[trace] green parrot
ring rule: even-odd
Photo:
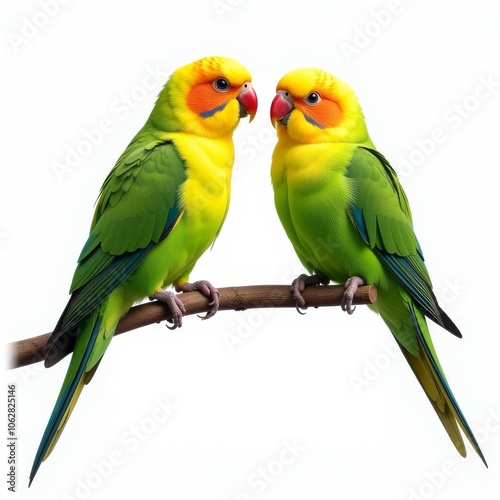
[[[251,122],[257,110],[257,99],[248,70],[237,61],[223,57],[206,57],[176,70],[163,88],[147,121],[122,154],[102,185],[88,239],[81,252],[70,289],[71,297],[45,348],[45,366],[49,368],[73,350],[67,374],[35,457],[30,476],[30,485],[41,464],[53,450],[83,388],[92,378],[120,320],[134,303],[148,297],[166,302],[172,310],[174,328],[182,325],[183,303],[171,292],[162,289],[173,284],[177,291],[199,290],[211,299],[211,309],[204,318],[212,317],[218,309],[218,291],[207,281],[188,282],[189,276],[198,259],[210,246],[218,235],[227,214],[230,197],[230,184],[234,155],[232,135],[242,117],[249,115]]]
[[[459,426],[486,466],[485,458],[449,386],[435,351],[425,318],[429,318],[456,336],[461,338],[461,333],[437,302],[419,243],[415,235],[408,200],[395,172],[384,156],[375,147],[369,136],[363,115],[355,94],[347,84],[317,68],[301,68],[288,73],[277,83],[277,93],[271,105],[271,121],[277,129],[278,141],[273,154],[271,172],[276,209],[282,224],[301,262],[312,275],[300,275],[291,285],[298,309],[306,306],[301,293],[307,285],[325,284],[332,280],[345,286],[341,308],[351,314],[354,310],[352,304],[353,294],[361,284],[374,284],[378,290],[378,299],[371,308],[379,313],[393,335],[459,453],[465,457],[466,451]]]

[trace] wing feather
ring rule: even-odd
[[[407,198],[395,172],[383,155],[373,149],[360,147],[354,153],[345,175],[354,182],[354,198],[349,207],[351,220],[362,237],[423,310],[428,317],[455,335],[461,336],[458,329],[439,306],[432,290],[432,284],[424,262],[423,254],[413,229],[412,218]]]
[[[185,166],[173,143],[167,140],[159,140],[154,143],[148,142],[147,147],[134,148],[134,142],[128,147],[104,182],[97,205],[89,237],[81,252],[70,290],[72,295],[46,346],[46,366],[50,366],[70,352],[74,346],[77,324],[93,311],[110,293],[132,273],[156,244],[167,236],[183,212],[178,190],[186,178]]]

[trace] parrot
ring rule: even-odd
[[[378,299],[369,307],[380,315],[391,332],[458,452],[465,458],[466,450],[459,427],[486,466],[484,455],[451,390],[435,350],[426,321],[426,317],[461,339],[462,334],[438,303],[424,259],[423,253],[413,228],[413,221],[408,199],[395,171],[371,140],[357,96],[348,84],[321,69],[306,67],[290,71],[279,80],[270,110],[270,118],[277,135],[277,142],[272,155],[271,174],[275,206],[279,219],[301,263],[310,274],[302,274],[291,283],[291,290],[299,312],[307,307],[302,294],[305,287],[335,282],[344,286],[341,309],[349,314],[354,313],[353,296],[359,286],[368,284],[377,286]]]
[[[169,305],[173,315],[173,328],[181,327],[185,307],[174,293],[163,289],[171,285],[179,292],[198,290],[210,299],[210,308],[203,320],[213,316],[218,308],[218,291],[210,282],[203,280],[189,283],[189,276],[199,258],[213,243],[218,236],[227,214],[230,200],[230,186],[234,155],[233,133],[241,118],[248,117],[251,122],[257,111],[258,101],[250,73],[241,63],[228,57],[209,56],[183,66],[174,71],[162,89],[146,122],[126,148],[104,181],[97,201],[89,235],[80,254],[71,285],[69,301],[44,348],[45,366],[49,368],[73,351],[67,372],[35,457],[29,480],[30,486],[42,462],[50,455],[62,432],[85,384],[90,382],[112,338],[119,321],[135,303],[147,298],[160,300]]]

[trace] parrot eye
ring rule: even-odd
[[[305,100],[307,104],[314,105],[318,104],[321,100],[321,95],[320,97],[319,93],[313,91],[307,95]]]
[[[212,84],[215,89],[219,92],[227,92],[230,88],[229,82],[224,78],[218,78]]]

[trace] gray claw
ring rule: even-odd
[[[203,316],[198,316],[204,320],[209,319],[215,315],[219,308],[219,292],[209,281],[205,280],[201,280],[191,283],[185,283],[182,285],[175,286],[177,291],[182,292],[199,291],[210,299],[209,306],[211,306],[210,310]]]
[[[168,291],[161,290],[154,293],[150,298],[150,300],[157,300],[164,303],[168,305],[172,313],[172,318],[171,322],[174,323],[172,327],[167,326],[170,330],[174,330],[182,326],[182,317],[186,314],[186,310],[182,301],[172,292]]]
[[[290,287],[291,292],[293,292],[293,296],[296,301],[296,309],[299,314],[304,315],[305,313],[301,312],[300,309],[304,310],[308,308],[307,307],[304,299],[302,293],[307,286],[314,286],[320,284],[328,284],[330,279],[321,274],[317,274],[311,275],[301,274],[298,278],[294,279]]]
[[[350,277],[345,283],[344,286],[345,289],[341,303],[341,307],[343,311],[346,311],[349,315],[353,314],[356,308],[352,306],[353,299],[356,292],[359,286],[365,285],[365,280],[357,276]]]

